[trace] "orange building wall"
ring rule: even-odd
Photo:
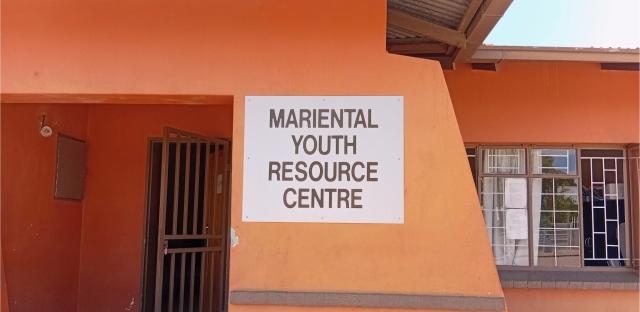
[[[639,141],[640,131],[639,121],[640,115],[640,74],[632,71],[602,71],[597,63],[547,62],[505,62],[499,65],[497,72],[471,70],[470,65],[458,64],[455,71],[445,71],[445,76],[464,142],[471,143],[550,143],[625,144]],[[549,289],[504,289],[509,312],[549,311],[638,311],[638,291],[588,291]],[[639,247],[636,235],[635,246]]]
[[[75,311],[78,286],[78,269],[80,248],[81,222],[83,207],[82,202],[53,199],[55,174],[57,134],[62,133],[81,139],[86,139],[87,121],[87,107],[83,105],[52,106],[48,105],[20,105],[2,104],[1,144],[2,152],[2,203],[2,234],[3,268],[6,279],[10,311]],[[55,130],[53,137],[43,138],[39,133],[40,116],[43,112],[47,115],[47,123]]]
[[[634,71],[602,71],[598,63],[574,62],[538,62],[502,62],[496,72],[474,70],[467,64],[458,64],[455,71],[445,71],[445,76],[464,142],[491,143],[628,143],[639,142],[640,90],[640,75]]]
[[[87,187],[82,227],[82,245],[80,256],[78,311],[135,311],[139,308],[142,259],[142,241],[144,224],[148,137],[161,137],[163,126],[185,129],[211,137],[231,138],[233,113],[231,105],[92,105],[89,115],[89,128],[88,132],[89,148]]]
[[[231,250],[230,289],[304,290],[502,296],[501,290],[459,132],[441,68],[437,62],[390,55],[385,52],[386,1],[236,1],[152,1],[134,0],[116,4],[102,1],[52,0],[44,4],[33,0],[3,0],[2,15],[2,93],[203,94],[234,95],[233,122],[232,222],[241,243]],[[405,96],[405,225],[366,224],[328,224],[242,223],[241,219],[244,99],[245,95],[401,95]],[[142,181],[139,175],[108,175],[109,158],[90,158],[89,186],[81,256],[78,305],[80,311],[125,310],[139,289],[141,252],[135,255],[141,233],[142,195],[133,199],[135,190],[117,191],[114,178]],[[106,133],[107,122],[99,129],[90,121],[88,133],[95,138],[114,137],[102,148],[119,148],[115,135]],[[259,311],[264,307],[231,305],[230,311]],[[130,159],[140,170],[145,170],[139,159]],[[90,115],[107,121],[112,114]],[[128,128],[135,133],[138,123]],[[101,147],[89,147],[92,154]],[[117,127],[116,117],[109,127]],[[113,156],[122,162],[126,156]],[[132,200],[113,198],[120,195]],[[99,203],[99,197],[110,202]]]
[[[640,296],[638,291],[622,291],[614,290],[610,291],[594,290],[575,290],[553,289],[505,289],[504,291],[509,312],[537,312],[541,311],[550,312],[565,312],[569,311],[592,312],[635,312],[640,310]]]

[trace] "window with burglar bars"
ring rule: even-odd
[[[624,266],[627,254],[625,248],[626,229],[624,169],[624,159],[622,151],[612,151],[608,153],[600,153],[596,150],[584,150],[581,156],[582,179],[584,220],[585,226],[584,234],[585,238],[584,255],[585,264],[597,266]]]
[[[483,215],[497,265],[514,266],[557,267],[605,266],[629,266],[627,245],[628,227],[627,219],[624,150],[602,149],[546,148],[518,146],[514,147],[492,147],[466,148],[471,167],[478,186]]]

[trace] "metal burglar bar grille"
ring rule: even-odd
[[[228,197],[228,179],[229,143],[221,140],[215,140],[178,130],[166,128],[163,143],[162,166],[158,236],[158,255],[156,267],[155,311],[221,311],[224,303],[226,234]]]
[[[626,261],[624,241],[625,237],[624,180],[624,157],[581,157],[581,161],[583,180],[583,201],[585,233],[585,246],[584,255],[585,265],[604,266],[624,266]]]

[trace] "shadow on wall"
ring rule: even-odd
[[[102,306],[102,302],[113,302],[114,298],[132,298],[124,305],[137,310],[140,288],[148,138],[162,136],[163,127],[169,126],[213,137],[231,139],[233,110],[230,100],[227,104],[207,105],[148,105],[56,104],[2,104],[1,124],[2,154],[2,221],[3,299],[5,281],[7,286],[2,306],[8,305],[12,311],[84,311],[91,306]],[[87,169],[84,200],[54,200],[54,190],[57,138],[60,133],[87,142]],[[46,114],[46,121],[54,132],[50,137],[42,137],[39,130],[41,114]],[[86,296],[97,292],[105,294],[100,298]],[[118,269],[105,271],[105,267]]]

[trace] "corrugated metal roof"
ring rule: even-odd
[[[439,61],[444,68],[453,68],[453,63],[469,60],[478,47],[483,41],[499,19],[509,6],[513,0],[387,0],[388,13],[387,36],[387,50],[392,53],[432,59]]]
[[[388,25],[387,28],[387,33],[386,35],[387,39],[401,39],[420,38],[423,36],[422,35],[412,31],[403,29],[399,27],[392,25]]]
[[[445,27],[456,30],[469,4],[469,0],[388,0],[388,7],[404,12],[408,14]]]

